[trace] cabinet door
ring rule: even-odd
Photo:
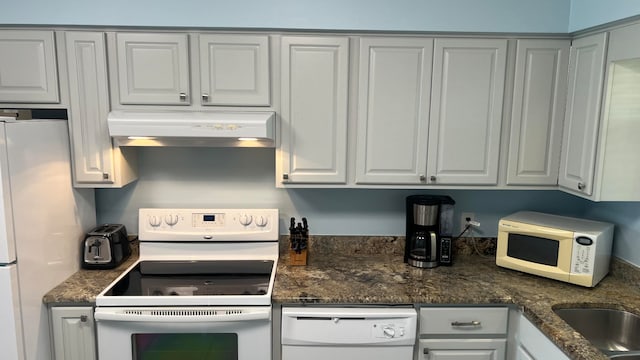
[[[27,103],[59,103],[58,80],[56,63],[54,35],[52,31],[2,30],[0,34],[0,102]]]
[[[602,33],[578,39],[573,41],[570,54],[569,68],[567,105],[564,125],[559,180],[558,182],[560,186],[589,195],[592,194],[596,152],[602,93],[606,42],[608,34]]]
[[[183,105],[190,105],[189,92],[188,34],[117,33],[117,61],[120,103],[125,104]]]
[[[517,49],[513,103],[512,108],[507,177],[507,185],[557,185],[558,174],[563,121],[566,97],[567,72],[570,40],[518,40]]]
[[[506,343],[506,339],[420,339],[419,346],[418,359],[424,360],[505,360]]]
[[[431,115],[429,133],[428,166],[429,181],[434,184],[497,184],[499,151],[506,59],[507,40],[495,39],[437,39],[435,43]]]
[[[348,37],[282,37],[282,80],[281,153],[283,181],[297,183],[346,183],[347,133],[348,62],[349,42]]]
[[[201,97],[203,105],[229,105],[266,106],[270,105],[269,46],[269,37],[265,35],[223,35],[207,34],[200,36],[200,57]]]
[[[361,184],[379,183],[384,184],[415,184],[424,181],[426,161],[433,40],[422,38],[361,38],[360,49],[357,134],[356,171],[356,183]]]
[[[518,322],[518,327],[516,337],[517,346],[516,357],[517,360],[568,360],[569,358],[539,330],[527,319],[521,315]]]
[[[70,123],[73,147],[75,180],[80,183],[85,182],[97,183],[104,182],[112,182],[113,178],[112,147],[106,121],[109,110],[105,42],[104,33],[68,32],[65,35],[66,43],[70,90]]]
[[[107,117],[109,110],[109,100],[106,59],[105,34],[98,32],[66,32],[65,37],[70,90],[70,98],[69,121],[71,136],[74,171],[74,181],[77,186],[89,186],[93,187],[108,186],[122,186],[132,181],[137,177],[134,170],[130,167],[119,148],[113,146],[107,127]]]
[[[93,309],[90,307],[51,307],[52,332],[55,360],[96,360],[96,351],[94,331]]]

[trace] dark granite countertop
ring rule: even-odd
[[[563,307],[601,307],[623,309],[640,315],[640,290],[636,268],[614,260],[611,273],[594,288],[586,288],[501,268],[495,265],[495,258],[472,254],[468,247],[458,245],[454,266],[429,269],[418,269],[403,263],[402,249],[405,241],[402,237],[317,237],[310,242],[309,260],[307,266],[289,266],[287,241],[282,241],[281,251],[272,298],[274,303],[284,304],[305,303],[328,304],[426,304],[475,305],[500,304],[518,306],[530,320],[573,360],[607,360],[605,356],[555,314],[552,309]],[[136,259],[135,255],[116,269],[103,271],[81,270],[45,295],[44,302],[50,305],[94,304],[96,296]],[[491,242],[480,244],[481,252],[490,252]]]

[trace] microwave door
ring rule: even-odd
[[[504,227],[502,223],[499,230],[496,260],[497,265],[562,281],[568,281],[571,267],[573,232],[528,225],[526,229],[522,228]]]

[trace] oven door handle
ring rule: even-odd
[[[186,322],[190,323],[197,322],[226,322],[241,321],[270,320],[271,316],[271,308],[257,309],[229,310],[221,310],[199,309],[177,308],[143,309],[129,308],[97,308],[94,315],[95,321],[117,321],[140,322]]]

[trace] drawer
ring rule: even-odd
[[[488,334],[506,334],[508,321],[508,308],[504,307],[451,307],[439,308],[424,308],[420,309],[420,334],[448,334],[465,335]]]

